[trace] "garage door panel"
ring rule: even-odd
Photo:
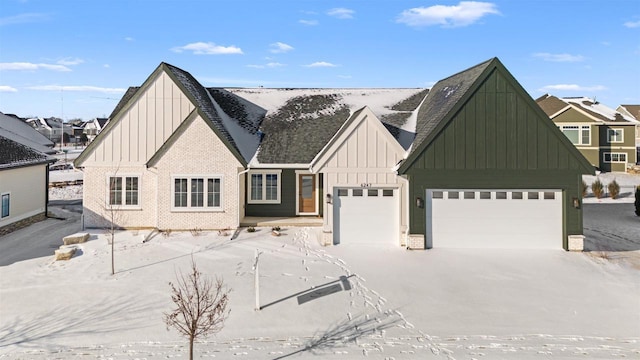
[[[465,199],[463,190],[459,192],[459,198],[452,198],[448,191],[427,191],[428,204],[431,208],[427,212],[427,237],[433,247],[492,248],[562,248],[562,192],[558,190],[548,191],[531,191],[531,200],[527,190],[465,190],[472,198]],[[480,199],[481,192],[488,198]],[[522,200],[515,197],[522,193]]]

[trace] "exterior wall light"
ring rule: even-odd
[[[416,200],[416,206],[419,208],[424,208],[424,201],[421,197],[417,197]]]
[[[581,205],[580,204],[580,200],[576,197],[575,196],[572,200],[573,206],[575,209],[580,209]]]
[[[326,202],[327,204],[331,204],[332,202],[332,198],[331,194],[326,194]]]

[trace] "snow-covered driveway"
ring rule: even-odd
[[[501,251],[453,250],[407,251],[396,247],[338,246],[325,248],[317,245],[317,229],[289,229],[280,237],[269,236],[267,228],[254,233],[241,232],[235,240],[214,233],[158,235],[142,244],[144,233],[124,232],[117,236],[116,275],[111,277],[108,246],[103,234],[82,245],[81,253],[68,262],[53,263],[51,257],[38,258],[0,267],[0,358],[113,358],[142,359],[186,357],[187,345],[174,331],[166,331],[161,315],[171,307],[167,282],[175,279],[175,272],[188,267],[192,255],[202,271],[221,276],[232,289],[229,319],[221,333],[195,345],[196,357],[263,359],[288,358],[385,359],[441,358],[445,359],[612,358],[633,358],[640,355],[640,272],[632,267],[581,254],[558,251]],[[260,250],[260,311],[254,311],[253,270],[255,249]]]

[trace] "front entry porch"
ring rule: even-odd
[[[323,218],[318,216],[281,217],[269,217],[247,216],[240,221],[240,227],[247,227],[251,226],[256,227],[273,227],[277,226],[284,227],[319,227],[323,225]]]

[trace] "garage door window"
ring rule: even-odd
[[[369,197],[373,197],[378,196],[378,189],[368,189],[367,192]]]
[[[392,197],[394,194],[392,189],[383,189],[383,197]]]
[[[544,192],[544,197],[542,197],[546,200],[554,200],[555,198],[555,193],[553,192]]]
[[[512,199],[516,199],[519,200],[523,199],[523,193],[521,192],[512,192]]]
[[[480,199],[491,199],[491,192],[483,191],[481,191],[480,194]]]
[[[362,197],[363,195],[363,190],[361,189],[353,189],[352,192],[352,196],[357,197]]]
[[[449,191],[448,194],[448,199],[459,199],[459,192],[457,191]]]
[[[528,199],[531,200],[535,200],[539,199],[539,193],[537,192],[528,192]]]
[[[507,199],[507,192],[503,191],[499,191],[497,192],[496,193],[496,199],[501,200]]]
[[[465,191],[464,194],[464,199],[475,199],[475,192],[473,192]]]
[[[443,199],[443,192],[441,191],[434,191],[432,195],[433,198],[436,199]]]
[[[348,196],[348,190],[346,189],[338,189],[338,196],[343,197]]]

